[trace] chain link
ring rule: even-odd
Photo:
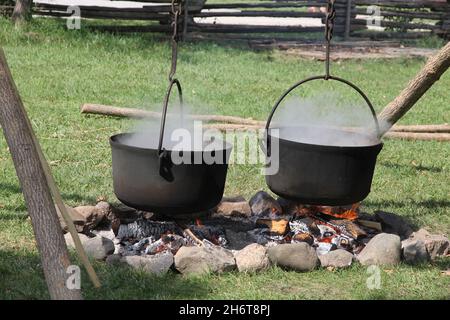
[[[330,44],[333,34],[334,20],[336,16],[336,12],[334,4],[335,4],[335,0],[328,0],[327,5],[327,10],[325,24],[325,29],[326,47],[325,70],[325,80],[328,80],[330,77],[330,48],[331,44]]]
[[[173,80],[175,75],[177,66],[178,46],[178,41],[180,40],[179,25],[179,18],[181,14],[182,8],[182,0],[172,0],[171,5],[171,16],[172,20],[171,24],[173,29],[173,32],[171,40],[172,46],[172,60],[171,69],[169,75],[169,81]]]
[[[335,0],[329,0],[327,4],[327,11],[325,23],[325,35],[327,42],[331,41],[333,34],[334,20],[336,16],[335,4]]]
[[[166,180],[170,181],[171,177],[168,174],[167,168],[171,162],[167,160],[168,154],[166,150],[163,146],[164,135],[167,110],[171,93],[174,86],[178,89],[178,91],[180,102],[180,108],[184,107],[183,106],[182,89],[179,81],[175,77],[177,65],[178,45],[178,41],[180,40],[179,29],[179,25],[178,21],[182,11],[182,6],[183,0],[172,0],[171,5],[171,11],[170,13],[172,22],[173,32],[171,39],[172,47],[172,57],[171,68],[169,76],[169,87],[165,96],[163,104],[163,109],[161,119],[159,140],[158,149],[158,154],[160,158],[160,173]],[[181,117],[181,123],[183,120],[182,116]],[[182,115],[182,112],[179,113]]]

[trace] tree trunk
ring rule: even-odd
[[[27,115],[14,83],[4,55],[0,48],[0,124],[3,129],[23,192],[25,200],[32,223],[37,245],[41,258],[43,268],[51,299],[81,299],[81,290],[70,290],[66,285],[67,269],[71,264],[60,224],[47,182],[43,167],[40,160],[37,148],[34,142],[34,137],[30,127]]]
[[[387,125],[382,126],[383,133],[387,132],[393,124],[394,124],[408,111],[412,108],[412,107],[435,82],[439,80],[441,76],[450,66],[450,42],[448,42],[437,54],[429,59],[425,65],[414,78],[409,83],[405,89],[390,103],[384,108],[378,116],[380,120],[385,121]]]
[[[16,0],[16,4],[13,11],[12,18],[13,22],[17,25],[22,23],[28,20],[31,16],[31,8],[32,0]]]

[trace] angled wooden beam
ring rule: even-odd
[[[439,80],[442,75],[450,66],[450,42],[448,42],[438,53],[430,58],[424,66],[408,84],[404,90],[390,103],[384,108],[378,116],[378,118],[386,123],[386,125],[382,126],[383,133],[386,133],[390,128],[395,123],[408,112],[433,84]]]
[[[43,268],[51,299],[82,299],[80,289],[71,289],[67,287],[66,282],[69,275],[67,272],[70,262],[67,249],[60,224],[52,197],[52,193],[56,203],[71,233],[81,259],[85,265],[94,285],[99,286],[98,280],[88,260],[72,221],[63,202],[52,176],[39,144],[35,136],[30,122],[12,77],[2,49],[0,47],[0,123],[7,141],[23,192],[25,200],[32,223],[38,249],[40,253]]]

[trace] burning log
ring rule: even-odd
[[[139,219],[134,222],[127,224],[121,224],[118,230],[117,238],[122,239],[134,238],[135,239],[152,237],[158,239],[165,234],[176,233],[181,234],[180,228],[173,222],[159,221],[154,221]]]
[[[184,238],[178,235],[168,234],[170,235],[164,235],[158,240],[154,242],[149,244],[145,249],[144,254],[152,255],[166,251],[170,251],[172,254],[176,254],[177,251],[183,246],[188,245],[188,241]]]
[[[340,230],[340,232],[352,237],[354,239],[359,239],[363,237],[367,236],[367,233],[363,230],[356,224],[351,221],[347,220],[331,220],[330,219],[329,224],[336,227]]]
[[[256,222],[256,226],[261,225],[265,226],[269,228],[270,232],[279,235],[285,235],[289,230],[289,221],[285,219],[274,220],[268,219],[258,219]]]
[[[313,207],[313,210],[316,210],[321,213],[324,214],[337,218],[343,219],[354,220],[358,218],[358,210],[360,205],[361,204],[357,203],[352,205],[350,209],[348,209],[341,207],[333,207],[323,206]]]
[[[292,242],[305,242],[309,244],[309,245],[313,245],[314,243],[314,239],[312,235],[308,233],[296,233],[292,238]]]
[[[198,238],[197,237],[188,227],[184,228],[184,234],[185,234],[193,240],[197,245],[202,246],[205,244]]]
[[[325,206],[315,206],[301,205],[299,204],[295,207],[296,211],[294,212],[296,217],[313,217],[317,215],[323,215],[341,219],[354,220],[358,218],[360,204],[356,203],[349,207],[345,206],[346,207],[340,206],[335,207]]]
[[[270,216],[271,217],[277,218],[277,215],[282,215],[282,209],[279,203],[271,196],[267,193],[263,191],[259,191],[249,200],[249,204],[251,208],[252,215],[262,217]]]
[[[189,236],[196,238],[195,242],[199,243],[200,246],[203,246],[205,244],[205,240],[215,245],[226,247],[227,246],[227,242],[224,229],[220,227],[217,227],[209,225],[208,226],[198,223],[195,225],[191,225],[184,231],[189,230],[190,232]],[[204,240],[200,240],[200,238]]]
[[[382,227],[381,223],[373,221],[368,220],[364,220],[358,219],[358,223],[363,226],[376,230],[380,232],[382,232]]]

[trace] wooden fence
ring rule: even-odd
[[[336,0],[336,14],[334,34],[348,39],[354,37],[376,39],[395,38],[414,38],[426,36],[433,34],[448,38],[450,34],[450,1],[442,0],[388,0]],[[323,23],[325,14],[317,9],[326,6],[326,0],[266,0],[250,3],[243,0],[239,3],[230,3],[225,0],[221,3],[209,3],[204,0],[187,0],[188,5],[185,9],[188,18],[183,22],[184,32],[200,34],[257,34],[264,33],[277,34],[323,32],[323,25],[316,23],[312,25],[302,24],[293,26],[281,25],[258,25],[249,23],[231,24],[208,22],[215,19],[235,17],[240,18],[260,17],[275,18],[313,18]],[[145,20],[159,22],[157,24],[126,26],[110,26],[98,27],[104,30],[129,31],[169,32],[170,12],[169,0],[158,0],[159,4],[145,5],[141,8],[118,8],[91,6],[80,6],[81,18],[136,20]],[[33,11],[35,15],[66,17],[70,15],[67,11],[67,6],[48,4],[35,4]],[[200,24],[199,19],[206,21]],[[375,17],[376,12],[381,15]]]
[[[14,7],[10,5],[0,5],[0,17],[10,17],[12,15]]]
[[[365,15],[365,18],[356,18],[351,21],[351,25],[362,25],[367,26],[368,18],[370,23],[371,17],[367,17],[368,9],[376,5],[380,11],[379,26],[386,29],[382,30],[367,30],[367,28],[362,32],[355,32],[351,36],[368,36],[371,38],[414,38],[427,36],[434,34],[448,38],[450,35],[450,1],[443,0],[437,1],[415,0],[404,1],[396,0],[385,1],[379,0],[352,0],[357,6],[351,10],[359,17]]]

